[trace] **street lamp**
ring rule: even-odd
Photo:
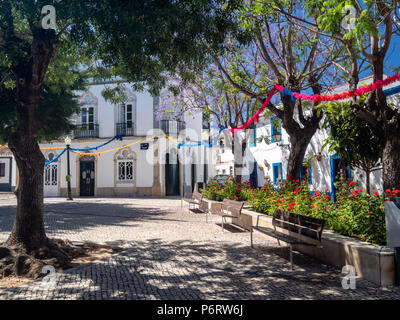
[[[70,150],[71,138],[70,138],[67,136],[64,141],[67,148],[67,176],[66,178],[68,186],[68,195],[67,200],[73,200],[72,196],[71,195],[71,184],[70,165]]]

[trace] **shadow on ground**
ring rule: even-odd
[[[132,204],[126,203],[126,199],[122,199],[125,203],[118,203],[115,198],[110,200],[105,198],[95,199],[91,198],[87,200],[80,198],[77,202],[47,202],[44,206],[44,215],[46,230],[51,232],[55,230],[60,232],[67,231],[79,232],[85,229],[101,226],[124,226],[126,222],[130,222],[130,226],[136,226],[131,222],[155,221],[163,220],[184,222],[184,219],[180,220],[175,220],[168,216],[171,211],[181,207],[152,207],[139,205],[132,200]],[[0,205],[0,232],[11,232],[16,214],[16,205]]]
[[[252,250],[247,246],[230,243],[195,243],[188,241],[162,242],[159,238],[146,241],[136,241],[131,243],[131,249],[107,259],[99,261],[83,267],[72,269],[57,275],[57,282],[53,290],[42,290],[40,281],[17,288],[0,291],[0,298],[29,299],[145,299],[298,299],[400,299],[400,290],[383,290],[364,280],[359,279],[355,290],[344,290],[341,285],[341,275],[337,269],[322,265],[311,259],[299,254],[294,255],[295,271],[289,271],[289,264],[282,256],[286,250],[279,248],[268,248],[262,247]],[[120,245],[120,242],[113,242],[108,245]]]

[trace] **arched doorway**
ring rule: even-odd
[[[81,158],[80,159],[80,176],[79,174],[80,180],[80,196],[86,196],[90,197],[95,195],[95,157],[93,156],[85,156]]]

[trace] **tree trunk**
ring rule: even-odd
[[[29,134],[22,134],[18,133],[10,139],[9,144],[15,158],[17,164],[19,176],[19,184],[16,192],[17,200],[17,213],[12,231],[6,243],[8,245],[15,245],[22,246],[29,252],[41,247],[47,243],[47,238],[45,232],[43,216],[43,175],[45,159],[35,138],[29,136]]]
[[[287,168],[287,179],[289,180],[293,179],[298,180],[300,179],[300,175],[301,167],[302,166],[307,148],[316,130],[307,133],[305,132],[299,132],[299,134],[292,134],[289,136],[290,140],[291,148],[288,161]]]
[[[396,134],[390,134],[386,136],[383,152],[382,163],[383,161],[383,182],[384,190],[389,189],[400,189],[400,133]]]
[[[234,180],[235,183],[241,183],[242,175],[241,177],[242,169],[242,154],[240,146],[241,144],[240,138],[238,133],[234,133],[232,139],[232,152],[234,156],[234,166],[233,170]]]
[[[370,170],[365,170],[366,176],[366,189],[369,195],[371,193],[370,190],[370,174],[371,174]]]
[[[39,28],[34,34],[34,38],[31,48],[31,57],[27,60],[21,60],[19,65],[14,67],[14,73],[16,77],[16,98],[17,126],[16,130],[9,138],[9,146],[14,155],[17,164],[19,175],[19,185],[16,193],[17,199],[17,211],[13,229],[6,244],[25,248],[29,253],[34,249],[49,245],[45,232],[43,214],[43,176],[45,159],[39,147],[37,140],[42,124],[38,116],[36,108],[41,96],[43,82],[54,50],[55,36],[54,30],[49,32]]]

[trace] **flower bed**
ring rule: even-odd
[[[303,215],[324,219],[326,223],[326,227],[340,234],[353,237],[375,244],[386,245],[386,233],[384,209],[384,202],[399,194],[400,190],[387,190],[382,195],[375,191],[371,196],[364,190],[357,188],[357,182],[353,181],[349,183],[341,181],[336,184],[337,192],[337,201],[333,202],[328,190],[316,191],[311,196],[308,183],[298,181],[284,181],[277,187],[269,181],[260,189],[253,189],[247,181],[238,185],[229,179],[223,186],[216,182],[208,186],[207,190],[202,190],[206,199],[221,201],[226,198],[231,200],[248,201],[251,207],[257,212],[272,215],[277,208]]]

